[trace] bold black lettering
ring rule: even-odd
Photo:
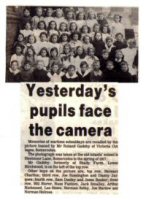
[[[29,96],[33,96],[33,91],[35,87],[36,84],[33,84],[29,85],[31,84],[26,84],[27,87],[29,92]]]

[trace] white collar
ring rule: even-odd
[[[84,75],[83,73],[82,75],[81,70],[79,70],[78,73],[83,77],[84,77],[90,73],[90,70],[85,71]]]
[[[102,75],[102,71],[100,70],[99,70],[96,75],[97,77],[97,75],[101,76]],[[95,76],[94,72],[93,70],[93,73]]]
[[[110,46],[112,47],[108,47],[106,43],[105,46],[108,51],[111,51],[112,48],[116,46],[112,45]]]
[[[68,72],[67,71],[66,76],[67,78],[72,79],[76,78],[77,76],[76,72],[75,74],[74,72],[73,76],[69,76]]]
[[[13,74],[15,75],[19,73],[21,71],[18,69],[14,71],[11,69],[13,68],[9,68],[9,71]]]
[[[115,61],[119,63],[122,61],[122,58],[120,59],[115,58]]]

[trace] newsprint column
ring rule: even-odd
[[[22,118],[21,141],[21,180],[24,185],[24,189],[25,193],[117,193],[118,189],[118,135],[117,131],[118,121],[118,115],[117,111],[118,107],[117,92],[117,84],[105,84],[91,83],[87,84],[77,83],[56,83],[42,84],[30,83],[23,83],[21,86],[21,95],[22,101],[21,112]]]

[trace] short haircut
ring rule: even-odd
[[[40,23],[43,23],[44,25],[44,29],[46,29],[46,25],[44,21],[39,21],[37,27],[39,27]]]
[[[82,61],[80,64],[80,68],[84,65],[88,66],[87,67],[88,69],[89,66],[87,62],[86,61]]]
[[[73,65],[69,65],[67,69],[67,70],[72,69],[76,70],[75,69],[77,68]]]
[[[11,67],[13,63],[17,63],[18,66],[19,64],[17,60],[12,60],[10,64]]]
[[[46,35],[47,38],[48,34],[45,32],[41,32],[39,36],[40,38],[42,35]]]
[[[113,43],[113,38],[111,37],[106,37],[106,44],[110,39]]]

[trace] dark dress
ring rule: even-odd
[[[82,74],[78,72],[77,73],[79,81],[80,82],[90,82],[90,73]]]
[[[121,59],[123,60],[119,61],[114,60],[113,63],[114,61],[114,66],[116,71],[119,72],[121,68],[121,62],[125,60]]]
[[[115,59],[115,55],[116,47],[114,45],[111,49],[111,51],[109,53],[109,60],[114,60]]]
[[[46,82],[50,81],[50,79],[47,75],[47,72],[45,70],[41,69],[42,70],[36,69],[35,69],[33,73],[34,81],[39,82]]]
[[[96,20],[98,21],[98,25],[99,23],[102,28],[103,26],[108,24],[108,22],[105,18],[101,20]]]
[[[133,82],[133,78],[131,74],[127,71],[127,72],[120,71],[119,73],[118,71],[118,82],[124,82],[122,83],[126,82],[125,83],[129,82]]]
[[[118,82],[118,75],[116,71],[114,70],[110,70],[106,69],[103,73],[103,81],[106,82]]]
[[[79,82],[79,77],[77,75],[72,77],[66,76],[66,73],[62,78],[62,82]]]
[[[116,48],[116,49],[120,49],[127,48],[127,44],[126,41],[120,42],[121,41],[116,41],[115,40],[114,45]]]
[[[106,67],[106,62],[107,64],[108,59],[100,58],[100,67],[101,65],[100,70],[103,71],[104,71]]]
[[[7,71],[7,75],[6,80],[8,82],[17,82],[15,83],[21,82],[21,76],[20,72],[16,74],[14,74],[9,71]]]
[[[34,80],[33,76],[33,72],[31,68],[30,70],[25,70],[27,71],[23,70],[21,72],[21,81],[24,82],[33,82]]]
[[[105,49],[105,44],[102,39],[100,40],[94,40],[93,43],[92,43],[95,49],[95,54],[99,59],[101,57],[103,49]]]
[[[101,71],[100,70],[101,73],[97,75],[96,76],[93,70],[91,73],[90,71],[90,81],[93,82],[99,82],[103,81],[103,75]]]

